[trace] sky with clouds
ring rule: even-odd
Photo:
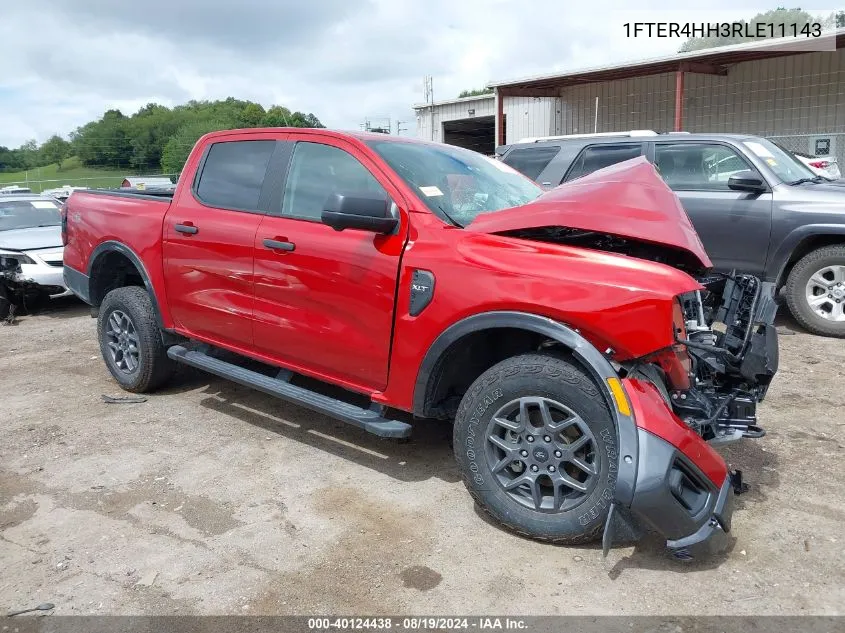
[[[668,0],[645,0],[633,11],[629,1],[574,2],[570,0],[128,0],[29,0],[4,5],[0,19],[0,57],[4,71],[0,78],[0,144],[14,148],[32,137],[40,142],[55,133],[64,135],[113,107],[129,114],[151,101],[173,106],[191,99],[236,97],[313,113],[329,128],[356,129],[365,118],[403,120],[411,135],[415,128],[411,105],[423,101],[422,77],[433,75],[435,99],[455,98],[461,90],[482,87],[489,81],[574,69],[670,54],[680,46],[679,39],[626,39],[623,23],[637,21],[717,21],[749,17],[768,8],[735,0],[712,0],[707,11],[677,9],[679,3]]]

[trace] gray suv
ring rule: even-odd
[[[793,155],[764,138],[742,135],[673,133],[639,132],[553,137],[503,146],[496,149],[498,158],[548,189],[610,165],[639,156],[647,157],[681,201],[717,270],[750,273],[776,284],[796,320],[809,331],[822,335],[845,337],[845,180],[830,181],[813,173]]]

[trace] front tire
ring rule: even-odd
[[[845,337],[845,246],[830,246],[815,250],[805,256],[794,266],[788,278],[785,291],[788,306],[795,319],[806,329],[815,334],[834,337]]]
[[[108,293],[100,306],[98,318],[98,337],[102,355],[111,374],[124,390],[137,393],[146,393],[154,390],[169,379],[174,369],[174,362],[167,356],[150,297],[145,289],[133,286],[118,288]]]
[[[535,539],[557,543],[578,544],[593,540],[601,533],[614,492],[617,448],[614,422],[603,396],[595,384],[579,366],[558,357],[540,354],[527,354],[503,361],[483,373],[472,385],[462,399],[454,424],[454,451],[467,488],[479,505],[497,521],[516,533]]]

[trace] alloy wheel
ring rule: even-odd
[[[114,310],[109,316],[107,323],[106,336],[107,345],[114,365],[123,373],[131,374],[139,367],[139,340],[134,324],[127,314],[120,310]]]
[[[845,321],[845,265],[831,265],[820,269],[811,276],[806,285],[805,294],[808,305],[815,314],[827,320],[834,321]]]
[[[562,512],[577,506],[591,493],[599,478],[599,459],[596,440],[588,425],[575,411],[558,401],[544,397],[523,397],[507,403],[495,413],[488,425],[485,446],[491,470],[498,483],[511,498],[525,507],[542,512]]]

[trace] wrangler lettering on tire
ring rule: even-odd
[[[612,417],[603,397],[593,382],[579,366],[563,358],[538,353],[518,356],[501,362],[482,374],[464,395],[455,420],[454,435],[455,454],[468,490],[483,509],[508,528],[522,535],[541,540],[565,543],[581,543],[595,538],[601,531],[613,494],[617,470],[616,434]]]

